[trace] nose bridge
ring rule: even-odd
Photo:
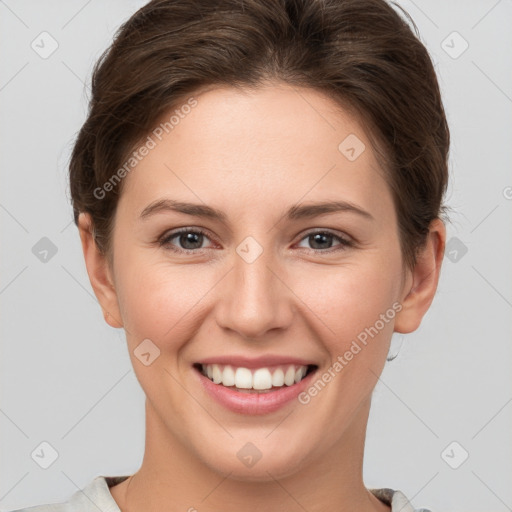
[[[232,259],[233,268],[226,284],[228,289],[223,290],[222,306],[218,314],[218,321],[221,326],[236,331],[245,338],[257,338],[263,336],[268,330],[286,326],[290,322],[292,315],[290,299],[287,289],[276,275],[276,270],[279,266],[274,253],[270,247],[265,247],[252,237],[247,237],[237,246]]]

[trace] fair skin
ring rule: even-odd
[[[316,91],[275,84],[248,93],[221,86],[194,95],[199,104],[125,177],[114,223],[111,264],[98,250],[91,235],[91,218],[85,214],[80,215],[79,227],[88,275],[109,325],[124,328],[134,371],[146,395],[146,445],[142,467],[130,478],[110,490],[121,511],[219,511],[389,511],[389,507],[372,495],[363,485],[362,468],[365,436],[372,391],[383,368],[393,331],[405,334],[416,330],[431,303],[438,283],[446,235],[443,223],[435,219],[414,269],[404,270],[394,205],[367,136],[356,118],[338,109],[330,99]],[[208,358],[229,355],[253,358],[265,355],[300,358],[316,365],[315,375],[323,375],[366,327],[372,326],[396,302],[401,309],[355,357],[306,405],[293,400],[264,415],[236,412],[213,400],[199,381],[203,378],[193,364]],[[140,214],[153,200],[168,199],[210,206],[225,213],[225,221],[163,209],[141,219]],[[334,200],[351,202],[370,216],[348,210],[292,219],[284,215],[290,207]],[[358,158],[351,162],[337,148],[349,134],[355,134],[367,147]],[[238,245],[250,235],[264,251],[250,264],[236,252]],[[147,367],[133,353],[145,338],[159,348],[161,354]],[[258,448],[262,458],[249,468],[236,454],[249,441]],[[182,227],[206,231],[202,239],[170,238],[169,231]],[[311,231],[327,232],[327,238],[315,244]],[[342,246],[336,235],[353,241],[353,246]],[[160,246],[157,240],[165,234],[168,242]]]

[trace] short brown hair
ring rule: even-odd
[[[108,181],[134,148],[154,127],[163,114],[202,87],[214,84],[254,88],[270,80],[322,91],[342,106],[355,110],[368,129],[374,149],[381,147],[386,177],[396,208],[402,253],[405,262],[410,268],[415,264],[417,251],[425,242],[430,222],[446,211],[442,203],[448,179],[449,132],[436,75],[428,52],[419,39],[417,27],[401,8],[414,30],[394,8],[383,0],[151,0],[118,29],[111,46],[102,55],[94,67],[88,116],[76,139],[70,161],[70,189],[76,224],[80,212],[88,212],[92,218],[96,242],[100,250],[109,254],[112,227],[122,182],[99,199],[96,191]]]

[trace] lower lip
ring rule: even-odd
[[[294,400],[308,386],[310,381],[316,370],[310,373],[298,383],[291,386],[284,386],[273,391],[261,393],[247,393],[236,391],[213,382],[199,371],[195,369],[201,383],[208,394],[220,404],[234,412],[249,415],[258,415],[271,413],[283,407]]]

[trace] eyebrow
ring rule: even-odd
[[[373,216],[367,211],[347,201],[328,201],[324,202],[300,205],[300,204],[292,206],[288,211],[286,215],[291,220],[310,218],[324,214],[343,212],[350,212],[355,213],[369,220],[375,220]]]
[[[225,213],[217,209],[205,205],[183,202],[170,199],[160,199],[149,204],[140,214],[140,219],[145,220],[151,216],[159,213],[171,211],[214,220],[227,224],[227,217]],[[375,220],[373,216],[367,211],[347,201],[327,201],[325,202],[293,205],[284,215],[290,220],[297,220],[311,218],[325,214],[343,212],[350,212],[355,213],[369,220]]]

